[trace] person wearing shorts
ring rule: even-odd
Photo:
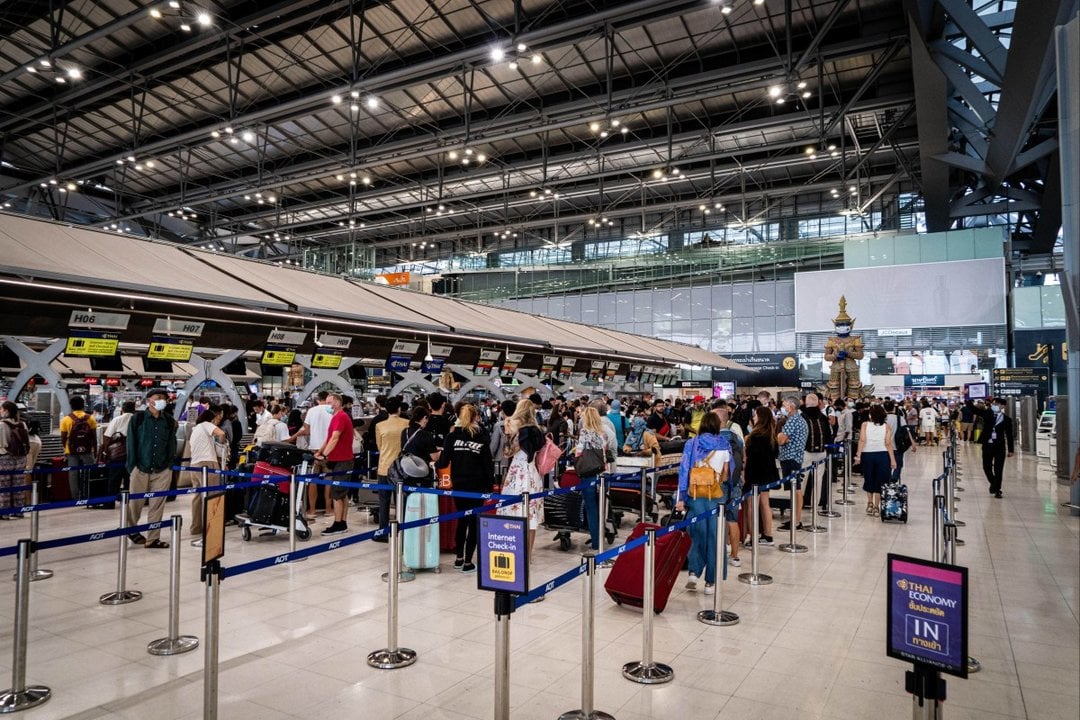
[[[326,413],[332,414],[325,444],[315,454],[315,460],[325,462],[329,472],[351,471],[354,466],[354,458],[352,450],[352,419],[343,409],[343,397],[335,392],[328,397]],[[346,521],[348,506],[347,498],[348,487],[332,486],[331,491],[334,519],[333,523],[323,531],[321,535],[333,535],[346,533],[348,529]]]

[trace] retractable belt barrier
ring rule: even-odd
[[[172,519],[135,526],[89,533],[37,542],[34,547],[34,552],[61,547],[103,540],[142,532],[171,527]],[[18,545],[10,547],[0,548],[0,557],[18,554]]]
[[[97,463],[89,465],[75,466],[49,467],[37,467],[27,470],[6,470],[0,471],[0,475],[41,475],[83,470],[112,468],[123,467],[125,463],[117,462],[112,463]]]

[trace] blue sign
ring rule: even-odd
[[[446,359],[442,358],[435,358],[430,361],[424,361],[421,366],[421,372],[425,374],[441,374]]]
[[[479,527],[478,546],[478,587],[483,590],[500,591],[525,595],[529,589],[528,578],[528,558],[527,547],[528,523],[526,519],[500,516],[481,516],[478,520]]]
[[[411,363],[411,357],[407,356],[394,355],[390,355],[386,363],[385,368],[391,372],[395,372],[400,374],[408,371]]]
[[[945,375],[904,375],[904,387],[922,388],[935,387],[945,387]]]
[[[887,628],[887,653],[890,657],[928,665],[943,672],[966,678],[968,653],[967,568],[898,555],[889,553],[887,557],[888,569]]]

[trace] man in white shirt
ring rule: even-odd
[[[285,440],[289,442],[296,442],[298,437],[308,437],[308,447],[316,449],[323,447],[326,443],[331,416],[326,410],[327,399],[330,394],[326,391],[320,391],[317,396],[318,402],[307,410],[302,428]],[[313,519],[317,501],[318,485],[309,482],[307,492],[308,519]],[[324,485],[324,496],[325,506],[328,510],[332,507],[330,495],[330,485]],[[312,472],[319,473],[326,471],[325,462],[316,460]]]

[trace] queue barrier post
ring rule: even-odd
[[[821,516],[828,518],[837,518],[842,517],[842,514],[832,509],[830,499],[832,496],[832,484],[833,474],[835,466],[834,462],[835,452],[835,448],[831,451],[827,450],[825,462],[825,480],[821,489],[820,499],[823,504],[821,508]]]
[[[845,482],[850,489],[858,489],[858,484],[854,481],[853,474],[853,465],[852,460],[854,448],[854,440],[850,439],[845,442]]]
[[[118,538],[119,545],[117,579],[117,589],[113,592],[104,594],[99,599],[100,604],[113,606],[130,603],[142,599],[141,591],[127,590],[126,585],[127,545],[129,539],[126,534],[121,534]],[[119,514],[120,512],[119,528],[123,531],[127,526],[127,512],[129,501],[129,491],[120,491]]]
[[[720,626],[729,626],[739,623],[740,619],[736,613],[722,609],[722,599],[727,560],[727,547],[726,542],[727,534],[726,522],[724,516],[724,505],[718,507],[716,528],[716,590],[713,596],[713,608],[709,610],[703,610],[697,613],[698,620],[704,624]]]
[[[790,477],[789,489],[790,497],[790,503],[789,542],[781,544],[777,546],[779,551],[795,554],[804,553],[808,551],[808,547],[796,542],[796,516],[797,494],[796,488],[799,481],[799,475],[796,473]],[[756,551],[754,554],[756,559]]]
[[[199,641],[195,636],[179,635],[180,555],[182,516],[176,514],[172,515],[171,537],[169,607],[168,636],[148,643],[147,650],[150,655],[165,656],[180,654],[191,651],[198,647]]]
[[[495,595],[494,602],[496,618],[495,639],[494,692],[494,720],[510,720],[510,668],[509,664],[510,648],[510,618],[514,608],[513,596],[503,591],[497,591]]]
[[[203,712],[203,720],[217,720],[218,715],[219,641],[220,599],[220,581],[221,569],[219,561],[215,560],[202,568],[203,579],[206,583],[205,612],[205,622]]]
[[[841,450],[843,457],[841,488],[842,499],[835,501],[838,505],[854,505],[855,501],[848,498],[849,485],[851,474],[850,451],[850,441],[844,440],[842,443]]]
[[[38,553],[36,549],[39,536],[39,516],[37,508],[39,501],[39,488],[40,478],[31,477],[31,504],[32,508],[30,516],[30,539],[35,551],[31,553],[30,562],[29,580],[32,582],[52,578],[54,573],[50,569],[38,569]],[[13,575],[13,580],[18,581],[18,570]]]
[[[297,484],[295,472],[291,472],[289,480],[288,507],[288,511],[287,515],[288,521],[288,526],[289,548],[290,553],[295,553],[297,548],[296,525],[295,518],[296,510]]]
[[[643,467],[640,471],[640,503],[639,522],[648,522],[647,509],[648,474],[648,469]],[[604,521],[606,524],[606,517]]]
[[[656,534],[656,530],[652,529],[646,531],[646,543],[644,557],[644,587],[642,608],[643,620],[643,649],[641,661],[634,661],[624,665],[622,672],[626,679],[642,684],[656,684],[667,683],[674,679],[674,671],[670,666],[653,662],[653,629],[652,624],[654,615]]]
[[[396,517],[389,525],[390,538],[389,543],[389,570],[386,575],[388,588],[388,607],[387,611],[388,641],[386,648],[369,653],[366,660],[369,666],[380,669],[395,669],[409,666],[416,662],[417,654],[413,649],[398,647],[398,583],[400,572],[401,539],[399,529],[399,521]],[[402,485],[398,482],[399,496]]]
[[[29,539],[20,539],[18,544],[13,642],[12,683],[10,688],[0,693],[0,714],[22,711],[39,705],[49,700],[51,696],[50,688],[40,685],[26,686],[27,639],[29,616],[29,593],[31,558],[35,551],[34,543]]]
[[[944,559],[942,546],[944,530],[944,517],[945,509],[944,496],[938,494],[933,497],[934,506],[933,513],[932,531],[933,535],[932,540],[932,561],[941,563]]]
[[[395,480],[395,516],[399,524],[404,521],[405,503],[403,482],[399,480]],[[416,573],[410,568],[405,566],[403,562],[399,562],[399,567],[397,575],[398,582],[413,582],[416,578]],[[399,533],[399,543],[398,547],[399,555],[399,561],[403,554],[403,548],[402,546],[404,538],[403,534]],[[382,573],[381,578],[384,582],[388,582],[389,577],[389,573]],[[394,542],[393,537],[391,537],[390,542]]]
[[[563,713],[559,716],[559,720],[615,720],[613,715],[594,709],[594,653],[595,626],[594,617],[595,595],[596,552],[590,549],[582,554],[587,569],[583,584],[582,617],[582,660],[581,683],[581,708]]]
[[[605,485],[605,473],[601,472],[597,477],[597,487],[596,489],[598,501],[598,548],[601,553],[606,549],[607,520],[608,504],[607,491]]]
[[[741,573],[738,577],[739,581],[752,586],[772,584],[772,577],[758,572],[758,549],[760,530],[760,492],[758,484],[752,487],[752,508],[751,513],[752,517],[751,554],[751,573]]]
[[[810,525],[803,525],[803,530],[812,534],[819,533],[827,533],[829,528],[817,525],[817,517],[818,505],[821,489],[821,474],[819,471],[821,464],[816,462],[811,465],[810,471],[813,475],[813,483],[814,491],[811,498],[811,512]],[[794,525],[794,512],[791,520]],[[817,497],[813,496],[817,493]]]

